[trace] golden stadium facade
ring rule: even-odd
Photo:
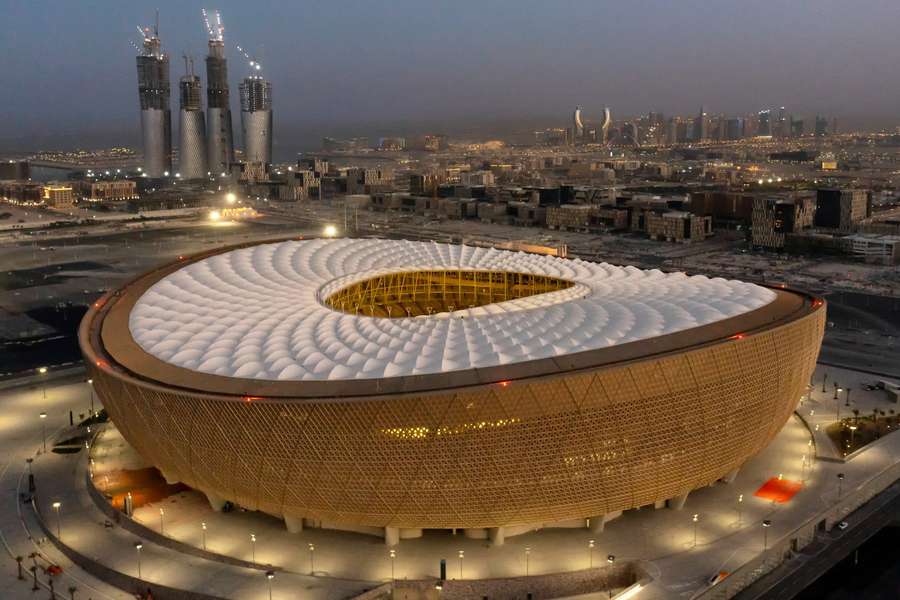
[[[823,334],[825,302],[789,289],[481,248],[390,240],[316,239],[237,246],[188,257],[144,275],[97,301],[81,323],[80,342],[96,390],[123,436],[166,476],[206,493],[213,503],[225,500],[285,518],[290,523],[392,533],[442,527],[511,533],[539,526],[584,521],[602,525],[604,515],[681,498],[732,473],[769,443],[791,415],[813,372]]]

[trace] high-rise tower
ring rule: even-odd
[[[155,28],[138,28],[142,36],[142,45],[136,58],[141,112],[141,122],[144,157],[144,173],[149,177],[162,177],[171,171],[172,160],[169,65],[168,56],[162,53],[158,29],[158,15]]]
[[[211,24],[205,9],[203,15],[209,36],[208,55],[206,59],[207,75],[207,145],[208,169],[215,173],[228,171],[234,160],[234,155],[230,101],[224,43],[224,30],[219,13],[214,13],[215,25]]]
[[[180,80],[180,128],[179,151],[179,172],[184,179],[199,179],[207,176],[206,132],[202,105],[200,77],[194,74],[193,59],[185,56],[185,74]]]
[[[573,115],[573,120],[572,135],[574,141],[581,141],[584,136],[584,127],[581,114],[582,108],[581,106],[576,106]]]
[[[250,64],[251,74],[246,77],[240,85],[241,120],[244,149],[244,161],[248,163],[261,163],[265,166],[272,163],[272,127],[273,123],[272,108],[272,85],[260,75],[261,66],[258,62],[251,60]]]
[[[611,123],[611,113],[609,107],[604,107],[602,121],[598,133],[598,142],[602,144],[607,144],[609,140],[608,134]]]

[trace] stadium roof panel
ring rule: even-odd
[[[184,266],[152,284],[136,301],[127,320],[131,336],[142,350],[167,364],[197,372],[251,380],[290,381],[335,381],[402,377],[501,366],[601,349],[680,332],[749,313],[776,300],[775,291],[749,283],[572,260],[486,248],[424,242],[370,239],[318,239],[255,245],[210,256]],[[455,309],[402,318],[353,314],[330,307],[327,300],[348,287],[397,273],[429,273],[446,271],[530,275],[527,283],[516,280],[520,288],[538,280],[563,280],[568,287]],[[472,284],[471,294],[488,294],[493,280]]]

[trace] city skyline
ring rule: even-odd
[[[573,105],[583,105],[588,121],[608,105],[618,117],[656,111],[668,114],[693,114],[701,103],[712,113],[740,114],[783,105],[796,114],[830,114],[855,127],[893,127],[893,99],[900,94],[900,85],[888,78],[891,56],[889,31],[896,20],[887,2],[870,2],[852,11],[833,3],[770,3],[748,15],[734,2],[673,7],[658,3],[635,8],[574,3],[565,10],[532,5],[513,12],[505,2],[482,7],[441,4],[424,8],[405,2],[384,6],[278,8],[270,13],[231,2],[219,2],[227,30],[225,54],[233,63],[228,84],[235,89],[248,71],[235,45],[241,43],[266,64],[266,77],[278,87],[281,104],[275,154],[287,146],[308,147],[313,140],[291,139],[314,127],[413,127],[463,122],[515,129],[519,123],[565,117]],[[4,9],[10,23],[0,68],[21,84],[0,103],[0,116],[6,124],[0,144],[25,137],[30,140],[121,136],[123,143],[136,144],[133,67],[134,26],[151,21],[154,7],[133,5],[120,12],[55,3],[50,10],[12,3]],[[199,4],[179,5],[166,1],[159,4],[162,45],[172,60],[172,80],[182,77],[181,53],[203,60],[206,43]],[[48,77],[67,92],[66,110],[59,110],[59,96],[47,93]],[[33,32],[68,26],[69,35],[49,37]],[[877,87],[879,94],[864,93]]]

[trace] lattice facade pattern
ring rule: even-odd
[[[812,374],[823,334],[825,310],[814,310],[781,326],[675,354],[569,374],[498,383],[455,392],[404,395],[346,400],[275,400],[229,398],[183,393],[120,376],[106,368],[88,367],[95,386],[116,425],[135,448],[170,477],[257,511],[351,525],[442,528],[548,523],[635,508],[680,495],[714,482],[764,448],[788,419]]]

